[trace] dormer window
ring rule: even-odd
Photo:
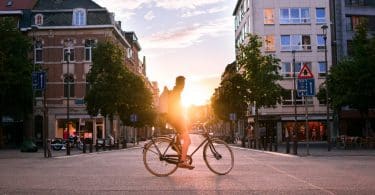
[[[81,8],[77,8],[79,9],[74,9],[73,12],[73,21],[72,21],[74,26],[81,26],[86,25],[86,10]]]
[[[42,25],[43,25],[43,15],[42,14],[38,14],[36,15],[35,16],[35,25],[39,25],[37,26]]]

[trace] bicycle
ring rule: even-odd
[[[143,161],[146,168],[150,173],[156,176],[160,177],[167,176],[173,173],[177,170],[180,161],[181,151],[181,146],[179,142],[179,135],[175,132],[172,137],[166,136],[161,136],[152,138],[149,142],[144,145],[143,154]],[[204,131],[203,136],[205,138],[200,144],[192,153],[187,155],[188,164],[192,164],[193,159],[193,155],[203,146],[203,156],[205,163],[209,169],[214,173],[220,175],[224,175],[230,172],[234,165],[234,158],[233,153],[231,149],[226,142],[220,139],[213,137],[213,134],[206,131]]]

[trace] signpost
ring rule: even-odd
[[[135,127],[135,123],[138,121],[138,117],[137,114],[131,114],[130,117],[130,121],[133,123],[134,127],[133,126],[134,130],[134,147],[135,145],[136,141],[138,143],[137,135],[137,131]]]
[[[35,90],[44,90],[46,86],[46,72],[42,71],[34,71],[32,74],[32,88]]]
[[[307,149],[307,155],[309,155],[309,134],[308,117],[307,98],[305,97],[310,97],[315,96],[315,82],[314,77],[311,71],[308,67],[307,64],[304,64],[299,74],[298,75],[297,92],[299,97],[303,97],[305,102],[305,125]]]

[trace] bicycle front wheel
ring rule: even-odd
[[[203,157],[206,164],[209,169],[216,174],[220,175],[224,175],[230,172],[234,165],[234,158],[233,153],[231,149],[225,141],[218,139],[213,139],[207,143],[204,147],[203,152]]]
[[[145,145],[143,153],[143,158],[144,164],[147,170],[154,175],[160,177],[167,176],[175,172],[177,168],[177,163],[179,159],[179,155],[176,151],[172,149],[173,143],[170,145],[172,141],[171,139],[163,137],[159,137],[154,140]]]

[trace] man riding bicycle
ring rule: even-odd
[[[179,75],[176,79],[175,85],[172,91],[169,93],[168,98],[168,109],[167,122],[174,127],[177,132],[179,135],[180,141],[182,140],[181,156],[180,161],[178,165],[178,167],[183,168],[192,169],[195,167],[188,163],[186,158],[189,146],[191,144],[191,140],[189,135],[183,110],[181,103],[181,94],[184,88],[185,84],[185,77]]]

